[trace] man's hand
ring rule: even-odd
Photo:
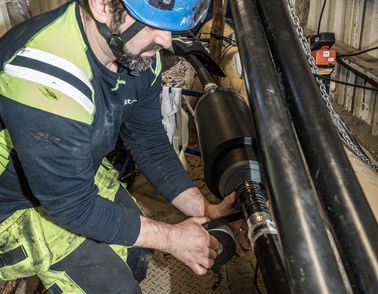
[[[192,269],[197,275],[204,275],[214,264],[220,245],[217,239],[209,234],[202,226],[205,223],[211,221],[205,217],[192,217],[176,225],[174,225],[170,233],[169,247],[167,251]]]
[[[206,209],[209,204],[208,200],[206,199],[198,188],[192,187],[184,191],[175,198],[173,199],[172,204],[187,216],[206,216]]]
[[[206,212],[206,216],[212,219],[216,219],[231,215],[239,211],[235,207],[236,193],[232,192],[223,199],[223,201],[218,204],[208,204]],[[228,224],[234,233],[235,237],[239,234],[241,234],[245,236],[248,228],[246,221],[243,219],[241,219]],[[238,256],[244,256],[244,252],[239,243],[237,241],[236,246],[237,244],[236,252]]]
[[[141,216],[141,229],[138,238],[134,245],[136,246],[155,249],[172,254],[176,258],[191,268],[196,274],[203,275],[214,265],[214,261],[217,255],[220,245],[217,239],[209,234],[202,225],[211,220],[205,217],[192,217],[178,224],[172,225],[160,222]]]
[[[213,220],[230,215],[231,215],[239,211],[233,207],[235,207],[236,193],[234,192],[231,193],[224,198],[223,201],[218,204],[210,204],[202,194],[198,188],[193,187],[186,190],[179,195],[173,200],[172,204],[174,205],[184,213],[189,216],[204,216],[209,218]],[[235,235],[241,234],[244,235],[247,231],[247,225],[244,219],[230,223],[228,223]],[[237,254],[242,257],[245,253],[237,242]]]
[[[235,213],[239,211],[235,208],[236,193],[232,191],[232,193],[226,196],[223,200],[223,201],[218,204],[209,204],[206,209],[205,216],[209,217],[209,218],[214,220],[215,219],[221,218]]]
[[[204,196],[198,188],[193,187],[186,190],[177,196],[172,202],[173,205],[184,213],[188,216],[204,216],[208,217],[213,220],[219,218],[236,213],[238,210],[233,207],[235,202],[236,193],[234,192],[225,197],[221,203],[217,204],[210,204],[208,200]]]

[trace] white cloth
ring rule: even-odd
[[[189,119],[187,114],[181,107],[181,102],[182,98],[181,89],[177,88],[163,87],[162,94],[161,108],[163,119],[162,121],[167,133],[169,140],[183,165],[185,169],[187,168],[186,164],[185,155],[185,150],[187,147],[189,139],[188,122]]]

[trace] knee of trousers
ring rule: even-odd
[[[151,261],[154,251],[155,250],[143,248],[129,248],[128,253],[127,263],[129,266],[132,272],[135,279],[139,282],[143,281],[146,277],[149,263]]]
[[[5,280],[9,280],[34,275],[47,270],[51,264],[55,264],[67,256],[82,244],[86,238],[69,231],[55,223],[44,212],[41,207],[36,207],[17,211],[0,223],[0,279]],[[95,182],[99,189],[99,195],[112,201],[131,207],[141,214],[141,211],[131,195],[128,192],[119,182],[117,178],[118,174],[105,159],[96,173]],[[127,249],[126,247],[116,251],[122,252],[121,258],[126,262],[127,256]]]
[[[140,288],[132,273],[130,268],[109,245],[86,239],[77,249],[59,262],[51,266],[48,271],[38,275],[48,289],[49,293],[56,293],[95,294],[112,293],[116,294],[131,293],[129,294],[141,293]]]

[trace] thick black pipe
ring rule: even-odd
[[[284,268],[280,254],[276,245],[279,243],[276,236],[269,234],[264,234],[257,238],[255,242],[254,249],[255,254],[258,260],[261,273],[264,278],[264,284],[266,288],[268,293],[291,293],[288,287],[287,281],[283,279],[287,279],[281,275],[272,275],[272,273],[282,273],[281,269]]]
[[[231,193],[240,182],[241,177],[260,181],[259,168],[256,156],[257,152],[257,144],[253,137],[254,132],[248,107],[242,97],[235,92],[228,90],[218,89],[213,92],[205,94],[198,100],[194,110],[194,115],[204,167],[204,175],[206,183],[213,194],[222,198]]]
[[[279,248],[280,248],[276,228],[266,204],[265,194],[262,183],[247,179],[240,178],[242,181],[235,189],[237,200],[241,207],[248,224],[248,234],[249,240],[252,246],[259,264],[267,292],[271,294],[291,294],[288,278],[282,259]]]
[[[188,54],[186,57],[195,70],[201,83],[205,89],[206,92],[206,86],[210,84],[216,86],[215,81],[215,80],[203,64],[195,54]]]
[[[282,73],[285,88],[291,99],[293,120],[312,176],[333,229],[342,260],[353,289],[356,293],[378,293],[378,225],[346,155],[327,111],[325,104],[322,100],[319,88],[312,74],[300,42],[297,36],[284,0],[257,0],[258,6],[265,30],[275,62]]]
[[[279,243],[274,241],[274,237],[278,234],[265,203],[265,197],[261,186],[260,165],[257,159],[257,145],[254,136],[254,129],[250,112],[247,104],[240,95],[233,91],[221,89],[217,89],[200,98],[195,107],[194,114],[204,167],[205,180],[213,194],[223,197],[236,190],[237,201],[241,207],[249,227],[249,238],[254,249],[262,254],[255,256],[261,265],[263,276],[267,289],[271,289],[273,293],[291,294],[285,269],[278,249]],[[254,240],[262,238],[259,242]]]
[[[291,124],[289,119],[275,68],[270,54],[270,50],[259,18],[254,0],[236,0],[231,2],[231,6],[240,55],[243,67],[244,77],[248,93],[264,167],[268,176],[271,195],[272,206],[279,231],[290,285],[293,293],[346,293],[345,289],[319,210],[320,204],[308,178]]]

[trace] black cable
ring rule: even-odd
[[[221,57],[221,59],[222,61],[225,55],[231,48],[235,47],[235,45],[229,44],[222,50]]]
[[[345,57],[355,56],[358,55],[378,49],[378,46],[369,48],[359,51],[353,53],[343,54],[338,55],[338,57],[342,58]]]
[[[197,91],[189,89],[181,88],[181,94],[187,96],[199,98],[200,97],[205,93],[201,91]],[[169,90],[175,87],[168,87],[170,88]],[[160,88],[163,89],[163,86]]]
[[[233,39],[229,37],[224,36],[223,39],[223,40],[232,45],[236,46],[237,44],[237,42]]]
[[[318,23],[317,35],[319,35],[320,31],[321,22],[322,20],[323,14],[326,4],[327,0],[324,0],[320,15]]]
[[[337,80],[335,80],[325,76],[317,75],[315,74],[314,76],[318,77],[324,80],[330,81],[341,84],[348,86],[352,86],[352,87],[364,89],[374,91],[378,91],[378,89],[376,88],[363,86],[356,84],[354,84]]]
[[[229,37],[225,36],[218,36],[218,39],[222,39],[228,43],[233,45],[237,45],[237,44],[236,40],[233,39]],[[215,36],[214,35],[210,33],[206,33],[200,32],[199,35],[211,35]],[[209,39],[208,39],[209,41],[211,40]]]
[[[197,149],[192,148],[188,147],[187,147],[184,152],[191,155],[199,157],[201,157],[201,152]],[[179,146],[180,152],[182,148],[182,147],[183,146]]]
[[[262,294],[262,293],[259,287],[258,282],[258,276],[259,264],[257,260],[256,259],[256,264],[254,276],[254,282],[256,290],[258,294]]]

